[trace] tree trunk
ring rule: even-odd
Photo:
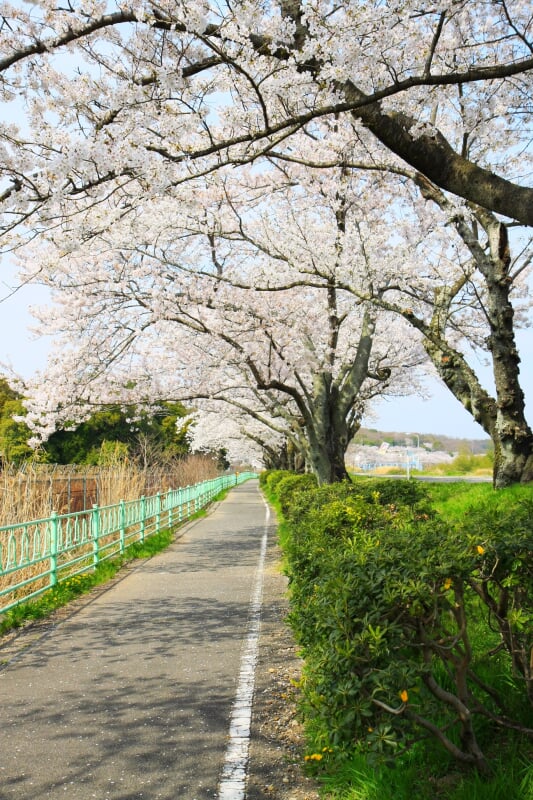
[[[349,440],[349,426],[338,396],[338,392],[330,376],[322,374],[315,377],[314,386],[314,402],[307,425],[307,435],[309,446],[309,457],[311,469],[319,484],[334,483],[350,479],[345,464],[345,455]]]
[[[350,479],[345,464],[344,458],[348,442],[334,430],[330,428],[323,437],[310,436],[309,450],[312,471],[320,485],[339,482]]]
[[[510,299],[512,284],[509,274],[511,260],[506,226],[500,223],[490,215],[478,212],[489,238],[490,254],[480,265],[487,289],[486,311],[490,328],[487,345],[492,357],[493,372],[496,390],[496,412],[493,438],[495,449],[494,474],[494,486],[498,488],[515,483],[533,481],[533,435],[525,417],[525,399],[519,380],[519,357],[516,345],[514,329],[514,311]]]
[[[505,384],[501,379],[497,399],[490,396],[483,388],[461,354],[427,340],[424,346],[444,383],[491,438],[494,448],[493,484],[496,489],[514,484],[533,480],[533,436],[523,416],[523,394],[512,392],[510,386],[507,395],[502,390]]]
[[[495,398],[491,397],[481,386],[475,374],[461,354],[448,344],[446,337],[449,311],[456,292],[463,288],[464,280],[459,280],[456,287],[442,287],[436,291],[433,317],[429,326],[417,325],[425,336],[424,347],[448,388],[491,438],[494,446],[493,486],[497,488],[533,480],[533,434],[526,420],[524,395],[519,380],[519,357],[516,345],[514,326],[514,311],[510,298],[513,281],[511,274],[511,259],[507,228],[494,215],[478,206],[474,214],[487,235],[488,249],[481,245],[476,226],[468,225],[462,217],[456,217],[454,223],[457,231],[471,252],[476,268],[483,277],[486,294],[483,300],[483,308],[489,327],[489,335],[485,342],[491,357],[495,388]],[[423,195],[446,210],[448,201],[428,182],[420,178],[418,183]]]

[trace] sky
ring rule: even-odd
[[[436,379],[428,379],[427,388],[431,395],[427,401],[415,396],[406,398],[394,398],[389,401],[384,401],[378,406],[376,420],[364,420],[363,425],[385,431],[402,431],[421,434],[426,433],[444,434],[467,439],[487,439],[487,435],[440,380]],[[526,415],[530,424],[533,424],[533,328],[517,331],[516,340],[521,360],[520,369],[520,382],[526,399]],[[475,369],[485,388],[492,392],[493,383],[490,368],[478,364]]]
[[[428,379],[427,388],[430,398],[426,400],[416,396],[381,401],[372,415],[363,420],[363,426],[383,431],[394,431],[421,435],[425,433],[446,435],[467,439],[487,438],[486,434],[445,387],[435,379]],[[0,270],[0,372],[6,372],[2,367],[7,364],[25,378],[29,378],[38,370],[44,368],[51,343],[48,337],[37,337],[31,331],[32,319],[29,308],[33,305],[39,305],[46,302],[47,296],[43,288],[35,286],[24,286],[9,298],[10,288],[16,285],[13,273],[8,264],[2,264]],[[530,419],[533,420],[533,329],[518,333],[518,343],[521,356],[521,378]],[[490,381],[490,374],[485,369],[485,375]]]

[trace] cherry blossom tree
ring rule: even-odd
[[[452,199],[422,175],[390,162],[380,162],[367,156],[368,162],[346,163],[330,186],[330,191],[339,201],[344,183],[355,182],[358,201],[357,234],[363,244],[359,266],[354,272],[347,264],[338,276],[341,285],[362,300],[371,301],[383,308],[401,315],[414,329],[423,334],[423,345],[438,375],[452,393],[492,439],[495,451],[494,482],[496,487],[533,480],[533,436],[525,415],[524,395],[520,383],[520,363],[515,334],[516,327],[528,323],[529,297],[528,283],[533,256],[533,238],[527,235],[513,236],[513,228],[482,207]],[[475,360],[479,363],[488,361],[492,371],[493,387],[483,382]],[[337,223],[342,226],[343,205],[337,205]],[[465,134],[464,151],[472,145]],[[371,183],[361,175],[363,171],[371,174]]]
[[[287,457],[288,439],[279,431],[279,421],[272,420],[272,425],[259,420],[266,415],[260,412],[257,419],[249,414],[249,405],[244,412],[230,403],[211,401],[200,401],[198,410],[193,414],[191,426],[189,430],[189,442],[192,450],[212,452],[224,448],[230,461],[250,464],[259,469],[291,469],[295,467],[295,462]]]
[[[533,479],[533,438],[525,413],[524,395],[520,383],[520,363],[515,334],[517,326],[528,324],[530,302],[528,284],[531,273],[533,239],[527,229],[521,231],[480,206],[447,195],[424,176],[373,150],[356,159],[347,157],[337,180],[339,187],[347,173],[358,172],[360,186],[370,185],[361,196],[359,233],[365,242],[366,271],[360,269],[356,280],[346,271],[343,286],[351,290],[359,299],[370,300],[388,310],[401,314],[424,338],[424,345],[437,373],[452,393],[492,439],[495,451],[494,484],[498,487]],[[305,162],[308,169],[328,166],[332,169],[337,160],[331,146]],[[468,132],[465,122],[462,150],[467,153],[480,147],[474,128]],[[491,364],[493,387],[481,379],[475,360]],[[302,159],[295,155],[290,163],[302,164]],[[337,147],[341,135],[337,124]]]
[[[298,183],[284,171],[274,170],[265,192],[266,175],[249,174],[249,185],[217,181],[185,207],[154,200],[134,221],[130,215],[74,252],[61,253],[51,237],[47,256],[37,247],[35,261],[57,296],[57,306],[43,320],[47,330],[55,330],[76,345],[63,348],[45,376],[40,376],[39,417],[47,423],[69,420],[71,400],[88,411],[94,398],[141,402],[143,398],[222,400],[271,428],[273,418],[283,422],[278,428],[321,482],[345,479],[344,455],[368,402],[375,396],[413,391],[422,356],[417,337],[407,336],[404,322],[366,301],[354,303],[353,296],[338,286],[347,273],[355,275],[365,247],[358,236],[359,195],[353,196],[353,187],[328,179]],[[44,386],[53,387],[53,396],[70,399],[60,406],[42,395]]]
[[[513,297],[518,303],[528,295],[527,278],[533,254],[532,241],[516,246],[514,255],[510,242],[508,227],[488,210],[471,205],[470,214],[452,208],[443,193],[428,181],[419,179],[424,196],[449,216],[466,253],[456,266],[461,268],[434,283],[428,311],[427,293],[419,295],[418,310],[425,305],[425,313],[418,314],[403,301],[400,312],[413,326],[424,334],[424,346],[442,380],[454,395],[481,425],[494,444],[494,486],[499,487],[533,480],[533,434],[525,416],[525,399],[520,383],[520,359],[515,338],[516,316]],[[493,391],[485,388],[459,344],[460,339],[467,342],[469,349],[475,348],[488,356],[494,383]],[[389,293],[386,289],[380,296],[385,299]]]
[[[228,6],[190,0],[183,2],[78,3],[70,2],[62,8],[44,0],[29,7],[3,3],[0,76],[6,121],[22,113],[22,122],[4,123],[0,129],[0,205],[4,247],[11,250],[40,235],[50,236],[63,253],[81,253],[95,237],[116,251],[115,234],[129,224],[132,237],[138,235],[139,218],[158,205],[158,213],[188,205],[197,220],[199,199],[212,191],[211,177],[243,173],[250,163],[258,176],[295,162],[314,170],[330,170],[334,181],[349,168],[386,161],[399,171],[410,168],[420,187],[424,178],[441,208],[452,205],[468,224],[472,213],[490,218],[493,233],[504,216],[528,227],[533,221],[533,191],[527,184],[531,164],[530,125],[531,116],[532,20],[528,2],[492,2],[448,0],[435,6],[410,0],[395,6],[374,1],[364,3],[249,2]],[[502,482],[527,475],[529,433],[514,402],[513,414],[488,427],[504,463],[517,458],[524,468],[504,468]],[[472,409],[474,379],[452,380],[436,350],[431,357],[450,388]],[[120,325],[101,331],[118,367],[123,347],[128,352],[139,331],[134,327],[127,342]],[[504,359],[517,366],[512,337],[491,335]],[[121,275],[132,269],[132,281],[150,260],[141,254],[137,262],[124,259]],[[366,299],[392,302],[382,279]],[[438,303],[415,328],[428,334],[427,315],[442,319]],[[215,231],[206,218],[204,233],[214,241]],[[42,258],[34,259],[34,275],[45,269]],[[421,291],[412,271],[409,279],[416,295]],[[390,195],[384,193],[377,204],[378,213]],[[269,265],[279,271],[284,260],[277,258]],[[522,438],[523,454],[517,455],[516,440]],[[91,312],[78,298],[78,311]],[[97,292],[104,278],[98,278],[92,286]],[[355,295],[366,296],[357,284]],[[416,223],[409,241],[416,239]],[[499,409],[503,395],[494,400]]]
[[[90,339],[70,350],[62,348],[45,373],[37,376],[29,420],[42,436],[85,416],[102,402],[111,400],[126,403],[129,397],[150,405],[158,399],[193,401],[217,399],[227,406],[226,416],[231,418],[234,410],[259,423],[265,432],[258,441],[271,445],[289,438],[293,448],[323,483],[346,477],[344,456],[348,443],[358,429],[365,404],[371,397],[395,390],[390,385],[391,368],[378,366],[372,371],[375,362],[392,363],[390,347],[384,342],[385,352],[376,348],[375,320],[368,312],[362,319],[360,331],[353,334],[357,344],[344,353],[339,346],[335,361],[320,365],[316,352],[304,352],[310,343],[309,332],[298,318],[295,330],[304,330],[302,352],[295,367],[287,345],[288,337],[295,338],[292,327],[295,311],[294,298],[290,308],[290,329],[284,328],[279,320],[247,313],[230,336],[226,327],[236,327],[236,311],[218,327],[213,319],[208,325],[202,308],[196,316],[188,309],[186,330],[178,317],[139,331],[117,356],[114,337],[110,342],[113,352],[105,354],[101,345],[96,353]],[[315,297],[312,323],[320,324]],[[296,353],[296,342],[291,342],[290,351]],[[372,358],[372,344],[379,353]],[[79,329],[78,345],[84,332]],[[131,316],[125,326],[130,329]],[[202,334],[195,328],[202,325]]]
[[[390,212],[384,220],[368,215],[364,221],[367,263],[366,280],[344,284],[360,299],[371,300],[382,308],[399,314],[423,335],[423,345],[437,373],[452,393],[492,439],[495,451],[494,482],[496,487],[533,480],[533,435],[525,415],[524,395],[520,383],[520,359],[516,342],[516,328],[529,320],[529,281],[533,256],[533,237],[513,237],[511,228],[482,207],[454,202],[422,175],[394,169],[391,176],[384,165],[381,192],[391,197]],[[490,364],[494,386],[484,384],[475,362]],[[374,243],[383,241],[392,225],[395,240],[390,240],[387,257]],[[409,181],[401,194],[397,180],[399,172]],[[379,228],[386,228],[380,241]],[[386,183],[392,181],[387,191]]]
[[[437,5],[411,0],[393,5],[378,2],[312,3],[295,0],[222,4],[199,0],[130,0],[129,4],[70,2],[61,7],[47,0],[30,5],[2,3],[0,65],[2,100],[19,112],[15,99],[23,94],[24,124],[4,124],[2,131],[2,197],[5,230],[31,219],[31,231],[53,227],[61,219],[101,201],[117,215],[154,193],[161,193],[226,165],[249,163],[274,153],[291,154],[294,139],[303,129],[312,135],[317,121],[345,118],[353,119],[359,143],[376,142],[446,191],[530,226],[533,221],[533,189],[524,184],[530,168],[530,126],[533,53],[531,9],[527,1],[446,0]],[[480,149],[462,150],[462,135],[465,118],[481,144]]]

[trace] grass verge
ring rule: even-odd
[[[492,761],[493,772],[490,778],[482,778],[476,773],[468,773],[452,767],[435,752],[432,759],[429,751],[416,750],[397,761],[393,766],[373,765],[361,755],[355,753],[352,758],[325,769],[322,776],[318,775],[325,795],[332,800],[503,800],[533,800],[533,766],[527,762],[518,748],[510,742],[506,751]]]

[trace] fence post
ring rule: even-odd
[[[99,521],[99,508],[98,504],[93,504],[92,511],[92,525],[91,523],[93,542],[93,566],[96,568],[99,562],[99,530],[100,526]]]
[[[125,500],[120,500],[120,553],[123,554],[125,549],[125,518],[126,514],[125,507]]]
[[[140,497],[141,511],[141,515],[140,526],[139,539],[141,543],[144,543],[145,535],[145,526],[146,504],[146,499],[144,495]]]
[[[173,508],[172,503],[173,499],[172,494],[172,490],[169,488],[167,492],[167,497],[166,502],[168,514],[168,527],[172,529],[173,521]]]
[[[158,491],[156,497],[156,506],[155,529],[155,533],[158,533],[160,529],[161,519],[161,505],[162,507],[161,498],[161,493],[162,492]]]
[[[51,514],[50,553],[50,587],[57,585],[57,565],[58,543],[58,514],[54,510]]]

